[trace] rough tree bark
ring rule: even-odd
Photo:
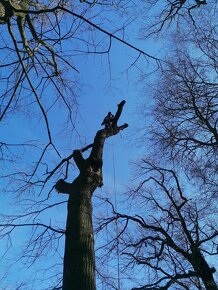
[[[116,126],[122,112],[125,101],[122,101],[118,106],[118,108],[114,118],[109,127],[108,126],[97,132],[93,143],[80,150],[75,150],[73,153],[74,160],[80,172],[77,178],[72,183],[68,183],[61,179],[57,182],[55,187],[59,192],[69,194],[68,205],[68,209],[66,229],[65,251],[64,258],[63,281],[63,290],[96,290],[95,266],[94,241],[92,219],[92,203],[91,199],[93,193],[97,187],[101,187],[103,184],[102,168],[103,162],[103,148],[106,138],[116,135],[119,131],[125,129],[129,125]],[[92,148],[89,157],[86,159],[83,158],[82,153],[90,148]]]

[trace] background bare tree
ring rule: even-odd
[[[115,232],[111,241],[118,239],[122,258],[123,272],[133,269],[132,277],[139,272],[145,277],[135,289],[217,289],[217,276],[215,267],[217,264],[212,257],[217,257],[217,237],[218,233],[215,221],[217,217],[217,166],[216,162],[217,145],[217,53],[216,24],[205,20],[203,30],[197,22],[195,31],[191,31],[187,25],[187,32],[184,28],[174,36],[169,55],[158,76],[150,83],[146,82],[146,98],[150,91],[151,103],[145,105],[146,111],[143,120],[146,140],[150,146],[144,159],[138,162],[135,182],[137,186],[130,191],[128,196],[129,206],[128,213],[115,210],[111,204],[115,216],[104,220],[99,229],[108,227],[110,223],[119,221],[119,235]],[[164,163],[170,165],[176,170],[170,170],[160,166]]]
[[[138,168],[141,176],[140,181],[137,187],[129,192],[129,197],[132,202],[131,212],[125,213],[116,212],[113,207],[114,217],[108,218],[102,221],[100,228],[108,226],[109,224],[118,220],[120,224],[120,230],[119,241],[123,267],[123,271],[133,268],[143,276],[141,285],[133,289],[148,289],[152,290],[161,289],[208,289],[206,290],[218,289],[214,278],[215,268],[211,266],[210,256],[218,256],[217,245],[218,230],[214,221],[215,217],[211,213],[207,203],[198,201],[196,197],[187,198],[194,195],[194,188],[186,187],[182,186],[177,175],[174,171],[155,166],[153,162],[142,160]]]
[[[165,65],[157,80],[158,85],[151,89],[154,100],[154,122],[151,128],[151,138],[156,144],[155,150],[160,152],[159,157],[164,156],[165,160],[171,160],[177,167],[179,162],[189,172],[189,176],[198,177],[198,185],[209,185],[211,190],[215,195],[217,186],[217,147],[218,143],[217,124],[218,119],[217,102],[218,85],[217,72],[217,51],[216,26],[209,24],[202,30],[200,28],[189,35],[177,35],[177,44],[174,51],[167,60]]]

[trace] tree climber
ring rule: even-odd
[[[112,124],[114,119],[114,115],[110,112],[108,112],[107,116],[106,116],[101,124],[101,125],[105,125],[105,129],[108,129],[112,127]]]

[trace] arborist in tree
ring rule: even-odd
[[[110,112],[108,112],[107,116],[106,116],[101,124],[101,125],[105,125],[105,129],[108,129],[112,127],[112,123],[114,119],[114,115]]]

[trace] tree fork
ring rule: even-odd
[[[61,179],[56,183],[55,187],[59,192],[69,194],[66,230],[65,248],[63,274],[63,290],[96,290],[95,264],[94,241],[92,218],[92,195],[96,188],[103,185],[102,167],[103,163],[103,150],[105,139],[117,134],[122,130],[128,127],[126,123],[120,126],[116,125],[121,115],[125,101],[122,101],[118,106],[117,111],[110,127],[106,127],[97,132],[93,143],[79,150],[74,150],[72,156],[79,170],[79,174],[72,183],[68,183]],[[82,153],[91,148],[90,156],[86,159],[83,158]]]

